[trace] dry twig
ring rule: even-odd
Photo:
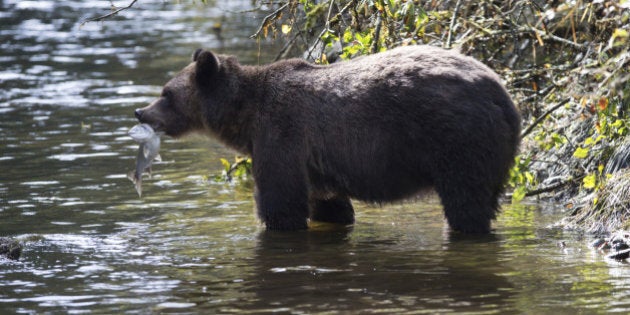
[[[132,0],[126,7],[116,8],[114,7],[112,3],[112,7],[113,11],[107,14],[99,16],[93,18],[89,18],[83,21],[81,24],[82,25],[89,22],[96,22],[104,20],[115,15],[124,10],[130,9],[137,1],[138,0]]]
[[[256,32],[252,35],[251,34],[250,38],[254,38],[258,37],[265,27],[270,23],[278,18],[281,14],[284,9],[287,8],[291,1],[287,1],[286,3],[281,6],[276,10],[270,14],[264,17],[264,18]]]
[[[534,128],[539,124],[549,115],[554,111],[566,104],[570,101],[570,98],[567,98],[552,107],[540,116],[527,128],[522,132],[521,137],[522,138],[523,138],[533,131]]]

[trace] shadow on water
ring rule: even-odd
[[[211,1],[206,5],[155,0],[137,2],[137,6],[109,22],[80,25],[81,18],[105,13],[107,1],[32,1],[0,0],[0,149],[0,236],[21,239],[25,249],[19,261],[0,258],[0,313],[262,313],[452,313],[551,313],[612,312],[627,313],[630,308],[630,276],[627,265],[605,260],[598,253],[586,248],[581,235],[547,227],[563,211],[552,206],[505,206],[492,236],[474,237],[446,232],[440,205],[433,199],[376,207],[357,203],[357,224],[350,228],[314,224],[312,231],[285,233],[266,232],[255,218],[251,182],[224,184],[210,180],[221,170],[220,159],[234,154],[214,141],[197,138],[179,140],[163,139],[162,162],[155,165],[153,178],[145,180],[143,198],[139,199],[125,173],[133,169],[137,146],[125,133],[135,122],[132,110],[154,99],[169,76],[188,63],[193,50],[201,46],[237,56],[246,65],[272,60],[279,48],[267,41],[256,42],[248,39],[270,8],[252,9],[252,1]],[[214,31],[221,22],[221,37]]]
[[[449,312],[478,310],[483,308],[508,311],[509,299],[513,294],[512,286],[505,277],[496,275],[497,255],[501,247],[489,237],[471,242],[449,242],[435,248],[428,248],[422,244],[406,244],[405,249],[391,250],[397,245],[394,239],[367,242],[353,240],[351,229],[344,231],[312,231],[288,235],[284,233],[261,232],[256,250],[258,265],[255,277],[256,284],[251,289],[259,300],[264,302],[270,310],[279,311],[285,310],[324,311],[332,309],[344,311],[369,310],[373,312],[398,313],[426,309]],[[474,254],[475,260],[461,259],[469,254],[473,244],[484,246],[483,259],[479,259],[479,253]]]

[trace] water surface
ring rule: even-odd
[[[265,232],[255,217],[251,182],[219,183],[211,179],[222,171],[219,158],[232,158],[233,153],[212,140],[194,138],[179,140],[163,139],[162,156],[165,161],[154,166],[154,178],[146,180],[141,200],[125,174],[133,169],[137,146],[125,133],[135,122],[132,110],[145,105],[158,95],[162,84],[176,71],[186,65],[194,48],[203,47],[238,56],[242,63],[253,64],[271,61],[281,48],[268,41],[258,42],[248,39],[268,11],[252,10],[251,1],[219,1],[205,6],[191,2],[139,1],[136,7],[107,22],[79,25],[82,18],[106,12],[108,1],[0,1],[0,151],[0,235],[19,239],[26,245],[20,261],[0,260],[0,314],[8,313],[289,313],[481,313],[568,314],[630,311],[630,276],[627,265],[606,260],[586,246],[582,235],[549,227],[564,213],[554,205],[505,206],[491,236],[475,237],[451,234],[446,230],[439,203],[431,195],[413,202],[377,207],[356,202],[357,224],[353,227],[314,226],[310,231],[287,233]],[[221,22],[221,35],[212,30]]]

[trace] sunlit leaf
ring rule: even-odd
[[[615,38],[628,38],[630,35],[628,31],[624,29],[618,28],[613,32],[612,37]]]
[[[592,189],[596,187],[596,185],[597,179],[595,174],[590,174],[583,179],[583,187],[587,189]]]
[[[601,97],[598,102],[598,107],[599,105],[600,110],[605,110],[608,106],[608,99],[605,97]]]
[[[528,183],[533,183],[534,181],[534,177],[532,173],[530,172],[525,172],[525,176],[526,178]]]
[[[351,29],[352,28],[347,28],[344,33],[342,37],[342,38],[344,42],[351,42],[353,39],[353,33]]]
[[[597,131],[597,132],[601,132],[602,127],[599,121],[597,123],[596,121],[595,127]]]
[[[334,34],[330,32],[326,31],[321,37],[322,42],[326,43],[327,44],[332,42],[338,40],[338,37]]]
[[[519,186],[513,191],[512,198],[512,202],[515,203],[519,203],[525,197],[527,190],[525,186]]]
[[[588,156],[589,150],[588,148],[578,147],[573,154],[573,157],[581,159],[585,158]]]
[[[322,64],[328,64],[327,58],[326,54],[322,54],[319,60],[319,63]]]
[[[384,10],[384,8],[382,4],[378,1],[374,3],[374,7],[379,11],[383,12]]]
[[[225,170],[228,171],[230,169],[231,165],[229,161],[227,159],[221,158],[220,160]]]

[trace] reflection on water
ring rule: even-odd
[[[132,111],[153,99],[170,75],[187,63],[194,48],[204,47],[236,55],[246,64],[270,61],[279,49],[268,42],[255,43],[247,38],[267,12],[251,10],[251,1],[217,1],[217,5],[176,4],[159,0],[143,1],[111,22],[80,25],[81,18],[103,13],[108,1],[0,1],[0,132],[2,154],[0,158],[0,235],[20,239],[26,247],[19,262],[0,258],[0,313],[146,313],[157,312],[194,313],[319,313],[530,313],[628,312],[630,308],[630,275],[626,265],[605,260],[585,246],[582,236],[546,227],[561,213],[552,207],[505,207],[492,236],[475,237],[450,234],[445,230],[439,203],[431,199],[379,208],[357,203],[357,223],[352,229],[316,224],[309,232],[281,233],[265,232],[255,218],[252,183],[220,184],[207,179],[221,170],[219,159],[234,154],[213,141],[198,138],[176,141],[164,138],[161,163],[155,165],[153,178],[145,182],[143,199],[139,199],[125,174],[133,168],[137,146],[125,133],[135,123]],[[213,31],[215,23],[222,23],[221,37]],[[556,245],[564,240],[566,247]]]

